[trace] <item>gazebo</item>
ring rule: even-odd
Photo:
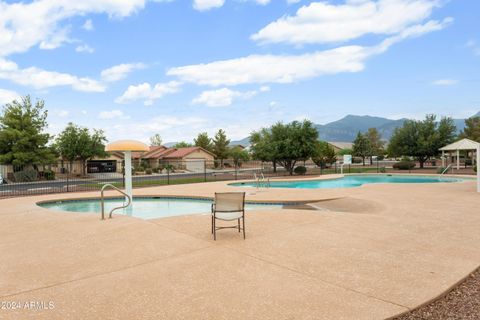
[[[471,151],[475,151],[476,155],[476,163],[479,164],[480,148],[480,143],[466,138],[465,138],[438,149],[442,151],[442,167],[445,167],[445,152],[456,152],[456,165],[458,171],[460,167],[460,150]],[[477,192],[480,192],[480,171],[477,167]]]

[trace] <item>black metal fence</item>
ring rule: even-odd
[[[105,183],[110,183],[119,187],[124,187],[124,166],[123,161],[107,160],[91,161],[86,163],[76,162],[72,163],[60,162],[52,164],[21,167],[0,165],[0,198],[57,193],[92,191],[100,190]],[[229,180],[238,180],[253,179],[254,174],[262,174],[267,177],[287,176],[291,174],[277,163],[274,167],[273,162],[251,161],[236,163],[230,160],[220,161],[190,160],[186,161],[166,161],[151,163],[144,161],[134,161],[133,178],[133,188],[178,184],[207,182]],[[359,164],[346,165],[334,164],[322,168],[309,161],[299,161],[296,166],[304,166],[306,170],[305,175],[317,175],[339,173],[380,173],[384,172],[407,173],[411,172],[426,173],[437,173],[438,168],[431,164],[423,169],[418,169],[418,164],[415,169],[402,171],[392,169],[393,161],[374,161],[365,165]],[[466,168],[459,172],[453,169],[447,173],[473,173],[473,168]]]

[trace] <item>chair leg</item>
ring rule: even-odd
[[[243,236],[245,240],[245,218],[244,217],[242,218],[243,222]]]
[[[213,227],[214,241],[216,241],[216,222],[215,220],[217,219],[213,218]]]
[[[238,219],[238,231],[240,234],[240,228],[241,230],[240,225],[240,219]]]

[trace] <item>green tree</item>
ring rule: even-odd
[[[361,157],[362,159],[363,167],[365,164],[365,158],[368,157],[372,155],[372,147],[369,140],[365,135],[360,132],[358,132],[357,136],[354,141],[353,143],[352,150],[352,155],[354,156]]]
[[[465,120],[465,127],[461,133],[460,136],[462,138],[467,138],[475,141],[480,142],[480,117],[478,116],[474,116],[476,117],[472,117]]]
[[[315,152],[315,153],[312,157],[312,161],[318,166],[322,168],[324,168],[327,164],[331,164],[335,162],[337,160],[334,148],[331,145],[324,141],[317,141]]]
[[[183,141],[179,142],[178,142],[172,147],[175,148],[182,148],[190,147],[194,146],[190,143]]]
[[[87,161],[95,157],[103,157],[107,156],[105,149],[106,138],[102,130],[93,129],[91,133],[88,128],[80,127],[70,122],[65,129],[56,137],[55,145],[62,158],[68,161],[72,164],[76,159],[82,162],[82,172],[84,176],[86,173],[86,167]]]
[[[252,151],[255,157],[259,159],[273,161],[280,164],[292,175],[297,161],[301,160],[305,160],[311,157],[315,154],[318,132],[311,121],[306,120],[302,122],[294,121],[288,124],[284,124],[280,122],[272,126],[268,129],[262,129],[258,132],[253,132],[250,137]]]
[[[50,147],[47,145],[51,136],[44,132],[48,125],[47,120],[47,112],[44,108],[44,100],[39,100],[32,106],[30,96],[25,96],[20,101],[14,100],[13,102],[6,104],[0,117],[0,163],[33,168],[37,170],[37,165],[43,165],[55,161],[55,157]]]
[[[229,154],[229,150],[228,145],[230,144],[230,140],[227,137],[224,130],[220,129],[216,134],[214,138],[213,139],[213,153],[215,154],[216,158],[220,160],[220,166],[223,167],[223,163],[224,159],[228,158]]]
[[[209,137],[207,132],[201,132],[203,133],[199,133],[196,139],[194,139],[194,145],[202,148],[208,151],[212,152],[212,139]]]
[[[250,160],[250,156],[247,150],[246,150],[239,146],[235,146],[231,148],[230,149],[229,154],[232,158],[234,162],[235,166],[240,167],[242,162]]]
[[[153,146],[162,146],[162,142],[163,142],[161,137],[158,133],[150,137],[150,145]]]
[[[381,140],[381,135],[376,128],[369,128],[365,135],[369,142],[371,150],[370,158],[370,162],[372,165],[373,160],[373,156],[380,156],[384,154],[384,146],[385,142]]]
[[[440,122],[436,122],[436,115],[427,115],[423,121],[410,120],[406,120],[402,127],[396,129],[393,134],[388,147],[388,152],[390,156],[398,157],[401,156],[413,156],[420,164],[420,168],[424,168],[424,163],[429,159],[437,155],[441,147],[452,142],[455,136],[455,132],[456,128],[451,118],[442,118]]]

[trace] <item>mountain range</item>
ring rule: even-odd
[[[365,115],[361,116],[357,115],[348,115],[339,120],[322,125],[318,124],[315,125],[319,133],[319,137],[321,140],[333,142],[352,142],[355,138],[358,132],[364,132],[371,128],[376,128],[379,132],[384,140],[389,140],[395,129],[402,126],[406,118],[396,120],[380,117]],[[457,133],[464,129],[465,125],[465,119],[454,119],[454,122],[457,128]],[[232,141],[230,145],[242,145],[247,146],[250,144],[248,136],[246,138],[236,141]],[[480,112],[479,112],[473,116],[480,116]]]

